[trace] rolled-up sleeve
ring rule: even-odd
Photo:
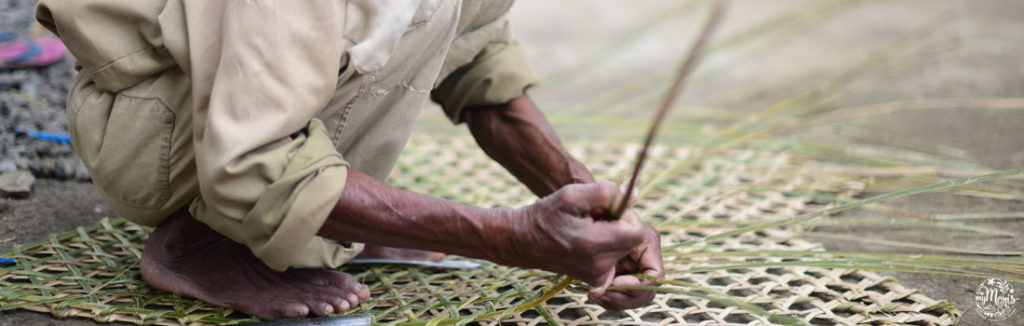
[[[516,42],[511,39],[511,31],[508,19],[508,11],[512,1],[464,2],[462,13],[463,20],[459,25],[456,38],[441,70],[441,77],[431,94],[432,100],[440,105],[451,120],[456,123],[462,122],[462,112],[466,107],[499,105],[506,103],[523,94],[525,90],[538,82],[525,53]]]
[[[348,165],[332,144],[322,123],[314,117],[330,98],[335,88],[343,49],[344,3],[331,0],[311,1],[269,0],[226,1],[184,0],[184,5],[189,47],[188,51],[193,100],[194,147],[201,196],[190,205],[193,215],[219,232],[247,246],[271,268],[282,270],[294,265],[319,239],[315,235],[339,198],[345,183]]]

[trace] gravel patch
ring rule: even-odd
[[[10,69],[0,69],[0,173],[21,169],[31,170],[35,176],[62,179],[89,180],[88,173],[79,159],[74,155],[71,145],[37,139],[17,130],[32,130],[53,133],[68,133],[68,127],[64,103],[75,74],[73,57],[68,53],[62,60],[50,66]],[[28,38],[39,29],[34,20],[36,1],[14,0],[0,0],[0,31],[13,32]]]

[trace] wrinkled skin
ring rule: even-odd
[[[566,151],[554,131],[529,96],[523,95],[503,106],[468,108],[465,113],[465,120],[477,142],[487,154],[506,168],[537,195],[543,198],[568,184],[596,182],[589,170]],[[642,281],[628,274],[642,273],[653,277],[665,277],[661,253],[660,236],[653,227],[646,225],[643,243],[635,248],[616,265],[612,286],[631,286],[636,285],[657,286],[658,284],[648,281]],[[642,306],[652,300],[656,292],[639,290],[603,292],[603,286],[597,285],[596,289],[590,293],[589,298],[607,309],[627,309]],[[606,204],[589,213],[589,218],[605,219],[606,209],[612,205]],[[625,210],[625,219],[632,219],[636,212],[632,210]],[[616,199],[614,203],[619,203],[621,199]]]
[[[591,285],[590,300],[608,309],[625,309],[639,307],[651,301],[655,292],[639,290],[606,290],[611,286],[656,285],[631,275],[637,273],[658,277],[664,276],[658,232],[642,222],[635,210],[627,209],[621,218],[613,220],[604,216],[614,200],[617,186],[608,182],[595,182],[588,169],[566,152],[543,116],[525,94],[504,106],[468,108],[465,118],[479,145],[542,199],[531,205],[516,209],[475,207],[395,188],[353,169],[349,171],[342,194],[318,234],[337,241],[366,243],[371,248],[366,255],[403,258],[438,259],[440,252],[490,260],[502,264],[547,270],[572,276]],[[155,288],[229,307],[267,319],[330,314],[350,309],[369,298],[369,290],[347,274],[321,269],[291,269],[281,272],[270,270],[244,246],[224,237],[193,218],[183,209],[156,228],[147,243],[141,262],[143,279]]]
[[[611,287],[622,286],[657,286],[660,284],[647,280],[643,280],[633,275],[638,273],[657,278],[664,278],[665,274],[660,245],[660,235],[652,226],[645,224],[644,241],[626,256],[619,260],[615,267],[615,277],[610,285]],[[617,290],[603,291],[599,289],[588,294],[589,299],[607,309],[618,310],[635,308],[648,304],[654,297],[656,292],[644,290]]]
[[[484,209],[447,201],[390,187],[360,173],[350,173],[349,182],[335,211],[321,230],[320,236],[390,246],[443,252],[490,260],[501,264],[531,268],[538,268],[573,276],[599,289],[612,285],[631,285],[639,283],[632,273],[640,272],[655,276],[663,276],[657,233],[640,221],[637,212],[630,210],[619,220],[596,219],[590,214],[606,209],[617,187],[609,182],[569,185],[529,206],[517,209]],[[634,307],[647,303],[654,294],[650,291],[600,291],[592,295],[596,302],[616,309]]]
[[[143,279],[154,288],[201,300],[218,305],[233,308],[266,319],[301,317],[309,315],[321,316],[350,309],[369,298],[369,289],[347,274],[323,269],[292,269],[282,272],[273,271],[252,254],[248,248],[227,238],[192,218],[185,209],[170,217],[151,234],[147,242],[140,264]]]
[[[612,233],[619,230],[612,230],[587,233],[587,225],[599,225],[613,222],[602,220],[615,188],[611,183],[603,182],[596,184],[601,190],[597,196],[576,195],[576,186],[571,185],[524,209],[544,209],[550,200],[553,206],[569,204],[560,208],[564,211],[583,208],[578,205],[589,200],[594,200],[590,211],[573,211],[569,213],[576,219],[567,221],[541,217],[536,227],[548,234],[555,232],[566,232],[551,238],[580,238],[574,254],[547,250],[539,261],[563,261],[573,266],[584,266],[584,271],[573,270],[561,271],[541,266],[536,267],[571,275],[591,285],[592,289],[588,296],[590,300],[608,309],[618,310],[635,308],[650,302],[656,294],[652,291],[636,290],[605,290],[611,286],[633,286],[640,285],[657,286],[657,283],[641,280],[632,274],[640,273],[659,278],[665,277],[660,247],[660,236],[654,228],[640,222],[640,217],[635,210],[628,209],[619,220],[614,222],[623,224],[623,228],[629,231],[628,235]],[[547,213],[536,216],[550,216],[555,214]],[[560,222],[570,225],[551,225]],[[520,247],[530,248],[524,244]]]

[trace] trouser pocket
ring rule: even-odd
[[[87,163],[94,182],[98,186],[108,195],[130,205],[150,209],[159,209],[171,196],[169,170],[172,136],[175,120],[174,112],[159,99],[117,95],[114,99],[101,137],[88,137],[94,139],[101,139],[99,146],[86,146],[98,150]],[[98,126],[80,126],[76,128],[80,134],[84,128],[93,128]]]

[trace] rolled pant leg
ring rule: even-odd
[[[120,216],[141,225],[156,226],[180,209],[201,200],[194,161],[190,82],[186,75],[178,69],[169,69],[136,85],[118,92],[108,92],[98,88],[87,73],[80,73],[69,95],[67,112],[72,142],[76,152],[89,170],[107,205]],[[301,249],[302,254],[291,262],[290,267],[305,268],[331,268],[339,266],[354,257],[362,248],[361,244],[342,244],[316,236]],[[197,216],[204,223],[216,223]]]

